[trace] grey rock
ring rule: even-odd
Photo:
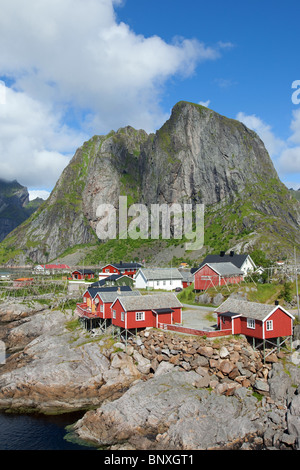
[[[269,384],[267,382],[260,380],[256,380],[254,384],[254,388],[260,392],[269,392]]]
[[[300,241],[299,231],[300,215],[299,203],[291,197],[279,178],[263,143],[257,134],[240,122],[225,117],[213,111],[193,103],[179,102],[174,107],[169,120],[154,134],[148,135],[144,130],[136,130],[129,126],[103,136],[95,136],[81,146],[63,172],[49,198],[28,225],[19,226],[12,237],[5,238],[5,248],[13,247],[22,250],[22,254],[15,258],[24,261],[29,257],[34,262],[43,263],[47,252],[49,259],[55,259],[73,245],[96,243],[96,230],[99,219],[97,209],[100,204],[111,204],[118,209],[120,194],[125,194],[148,207],[153,203],[158,204],[187,203],[196,204],[203,203],[208,208],[217,205],[220,212],[230,205],[234,223],[234,234],[238,235],[246,230],[255,232],[257,243],[264,230],[263,215],[272,218],[274,236],[292,239],[294,244]],[[232,233],[233,221],[224,217],[222,231]],[[241,219],[240,208],[245,202],[252,207]],[[268,242],[268,247],[274,246],[274,250],[285,250],[276,237],[277,244]],[[28,241],[35,239],[35,246],[28,246]],[[261,197],[269,190],[268,198]]]

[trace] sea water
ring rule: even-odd
[[[65,439],[67,434],[66,427],[72,424],[82,417],[82,413],[71,413],[53,416],[43,415],[29,415],[0,413],[0,450],[95,450],[95,447],[90,447],[73,443]]]

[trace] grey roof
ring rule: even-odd
[[[137,310],[153,310],[158,309],[171,308],[182,307],[182,305],[177,298],[175,294],[171,293],[163,293],[159,294],[151,294],[132,297],[125,297],[119,298],[123,306],[126,311]]]
[[[211,254],[207,255],[203,261],[199,264],[198,268],[192,268],[191,271],[193,273],[198,269],[207,263],[211,264],[212,263],[223,263],[230,262],[236,266],[237,268],[241,268],[244,263],[248,257],[250,255],[246,254],[236,254],[232,252],[231,253],[226,255],[223,251],[221,255],[221,253],[217,254]]]
[[[96,295],[97,295],[101,298],[104,303],[113,302],[117,297],[121,298],[129,296],[139,296],[142,294],[138,291],[121,291],[107,292],[103,292],[99,291]]]
[[[222,276],[231,275],[242,275],[244,274],[242,270],[238,268],[230,262],[226,262],[222,263],[207,263],[210,267]]]
[[[87,289],[84,293],[89,292],[92,298],[93,297],[94,298],[98,292],[114,292],[118,290],[119,289],[121,289],[122,293],[124,291],[130,291],[132,290],[130,286],[104,286],[104,287],[100,284],[98,283],[101,281],[97,281],[99,282],[94,283],[89,287]]]
[[[183,281],[188,282],[192,282],[194,281],[194,277],[192,273],[188,270],[180,270],[181,276],[182,274]]]
[[[177,268],[142,268],[138,271],[142,271],[146,279],[151,280],[156,280],[175,279],[182,279],[182,275],[181,274]]]
[[[132,269],[130,268],[136,269],[140,268],[142,266],[140,263],[134,262],[121,262],[119,263],[109,263],[102,267],[102,269],[105,267],[110,265],[115,267],[118,269]]]
[[[72,273],[78,272],[82,274],[95,274],[95,272],[93,270],[89,269],[74,269],[76,270],[72,271]]]
[[[276,308],[276,305],[272,305],[264,304],[242,300],[229,298],[219,306],[215,311],[217,313],[227,313],[239,315],[245,317],[262,321]],[[283,309],[288,315],[292,316],[284,309]]]

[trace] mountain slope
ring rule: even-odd
[[[143,130],[136,130],[129,126],[103,136],[95,136],[79,148],[59,179],[49,198],[38,211],[7,237],[0,247],[0,262],[11,260],[42,262],[54,259],[76,245],[95,245],[93,262],[102,262],[108,247],[111,258],[117,246],[126,257],[144,256],[139,248],[148,246],[152,256],[156,251],[157,259],[161,258],[158,251],[170,247],[170,242],[164,242],[121,240],[100,245],[95,231],[99,218],[96,213],[99,203],[112,204],[117,208],[120,195],[127,195],[129,204],[140,202],[149,206],[154,203],[205,203],[205,250],[234,248],[238,251],[260,247],[274,256],[279,256],[292,250],[295,243],[300,246],[300,203],[294,199],[280,181],[262,141],[255,133],[239,122],[225,117],[205,107],[185,102],[179,102],[174,106],[170,119],[154,134],[147,135]]]
[[[26,187],[23,186],[16,181],[8,182],[0,179],[0,242],[15,228],[27,219],[39,206],[44,201],[40,198],[37,198],[33,201],[29,201],[29,195]]]

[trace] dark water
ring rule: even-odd
[[[76,444],[64,439],[67,433],[65,427],[72,424],[82,417],[82,414],[76,413],[54,416],[34,415],[4,414],[0,412],[0,450],[91,450],[95,450],[95,447],[89,447]]]

